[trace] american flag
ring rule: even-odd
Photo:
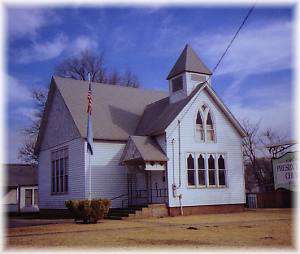
[[[87,148],[91,155],[93,155],[93,138],[92,121],[92,115],[91,117],[92,109],[92,92],[91,87],[90,74],[89,76],[89,89],[87,97],[88,101],[87,114],[88,112],[87,129]]]
[[[87,97],[88,102],[87,113],[91,114],[92,110],[92,94],[91,87],[91,83],[89,83],[89,89]]]

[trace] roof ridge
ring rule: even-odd
[[[114,85],[107,83],[91,82],[93,84],[105,86],[110,86],[112,89],[113,87],[117,89],[117,88],[126,89],[137,89],[138,91],[155,92],[159,93],[163,93],[167,95],[167,92],[166,92],[162,90],[151,89],[139,88],[141,87],[137,88],[128,86],[120,85],[118,84]],[[62,77],[55,75],[52,77],[55,79],[59,78],[60,79],[66,79],[71,80],[77,82],[89,82],[85,80],[77,80],[72,78]]]
[[[145,109],[149,106],[153,106],[153,104],[156,104],[164,100],[168,99],[168,101],[170,96],[168,96],[166,97],[161,99],[153,102],[149,104],[146,105]]]

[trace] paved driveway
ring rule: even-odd
[[[33,219],[15,218],[8,218],[7,225],[8,229],[9,228],[26,227],[31,226],[45,225],[52,224],[62,224],[67,222],[71,222],[74,220],[70,219],[51,219],[53,220],[45,219]]]

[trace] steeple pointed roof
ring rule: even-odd
[[[184,49],[173,67],[168,76],[167,79],[168,80],[177,75],[183,72],[187,71],[191,72],[204,74],[211,75],[212,73],[208,68],[200,59],[191,47],[190,45],[186,44],[185,48]]]

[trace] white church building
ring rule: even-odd
[[[190,46],[187,44],[167,77],[169,89],[169,93],[121,86],[92,83],[93,108],[92,117],[94,140],[92,157],[87,151],[87,102],[88,82],[66,78],[54,77],[52,79],[35,151],[38,159],[40,210],[57,209],[65,209],[64,200],[89,198],[91,190],[91,197],[112,199],[112,207],[116,208],[140,205],[161,204],[167,208],[169,215],[188,214],[221,211],[242,211],[245,201],[244,167],[242,157],[242,142],[245,132],[241,126],[213,89],[210,79],[212,73],[199,58]]]

